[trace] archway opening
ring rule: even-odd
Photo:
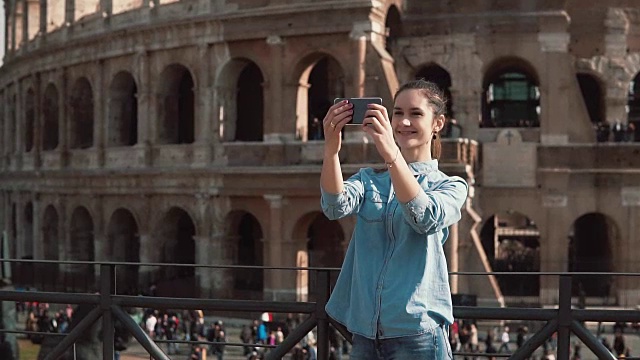
[[[334,99],[344,97],[345,91],[345,84],[344,73],[339,63],[333,57],[322,54],[315,54],[307,58],[304,62],[298,82],[297,101],[296,109],[297,119],[296,127],[297,137],[304,141],[309,140],[320,140],[324,138],[322,122],[329,108],[333,103]]]
[[[94,109],[93,96],[92,88],[89,82],[86,78],[82,77],[75,82],[71,92],[70,103],[69,140],[69,147],[72,149],[85,149],[93,146]]]
[[[600,81],[593,75],[586,73],[578,73],[576,76],[581,92],[590,120],[594,125],[606,121],[605,110],[604,95]]]
[[[170,264],[196,264],[195,248],[195,243],[196,227],[190,215],[184,210],[177,207],[172,207],[159,223],[157,231],[157,237],[160,245],[159,262]],[[192,266],[164,266],[159,271],[155,280],[157,294],[161,296],[195,296],[196,291],[195,282],[195,268]]]
[[[600,272],[605,273],[614,271],[613,254],[613,245],[618,242],[619,232],[614,222],[606,216],[600,213],[589,213],[578,218],[573,224],[569,233],[569,260],[568,272]],[[614,286],[614,278],[609,275],[598,276],[594,275],[576,275],[573,281],[573,295],[583,297],[601,297],[607,302],[615,302]]]
[[[263,83],[264,79],[261,70],[255,63],[251,62],[244,67],[239,76],[237,83],[237,90],[236,107],[237,121],[235,129],[235,141],[263,141],[264,105]]]
[[[630,84],[629,88],[627,108],[628,112],[628,120],[629,124],[633,124],[634,129],[633,134],[633,141],[640,141],[640,71],[634,78]]]
[[[50,151],[57,148],[59,141],[59,95],[56,87],[52,84],[48,84],[45,90],[43,98],[42,115],[43,129],[41,137],[42,139],[42,147],[43,151]]]
[[[263,250],[264,252],[262,227],[256,217],[250,213],[242,211],[238,211],[230,214],[230,223],[227,233],[227,237],[237,245],[237,258],[234,262],[239,265],[250,266],[264,266]],[[262,299],[264,288],[264,271],[261,269],[244,269],[238,268],[233,270],[234,288],[234,292],[237,297],[245,299]]]
[[[181,64],[172,64],[165,69],[160,76],[161,82],[159,89],[159,100],[158,98],[159,109],[158,114],[161,122],[158,137],[158,142],[162,144],[189,144],[194,142],[195,122],[195,105],[194,82],[193,78],[189,70]]]
[[[107,145],[112,146],[131,146],[137,143],[138,112],[137,99],[137,87],[133,76],[128,72],[123,71],[118,73],[114,78],[111,85],[109,94],[110,98],[108,131],[107,136]]]
[[[481,105],[482,113],[481,127],[522,127],[527,128],[540,126],[540,94],[538,77],[531,65],[522,59],[512,58],[499,60],[485,72]]]
[[[436,64],[432,64],[423,67],[417,72],[415,78],[418,79],[423,79],[435,83],[443,92],[447,101],[445,117],[449,120],[454,117],[453,108],[453,100],[451,92],[452,80],[448,71]],[[447,125],[451,122],[447,121]]]
[[[70,246],[67,252],[69,260],[80,261],[95,261],[94,227],[94,223],[88,210],[81,206],[74,209],[70,221],[69,236]],[[95,277],[94,268],[92,264],[73,264],[68,267],[70,273],[66,276],[66,287],[71,286],[72,289],[83,289],[86,291],[92,291],[95,284]]]
[[[391,5],[388,10],[385,22],[386,34],[385,48],[389,54],[393,54],[393,49],[398,38],[403,37],[403,30],[401,17],[400,13],[395,5]]]
[[[523,214],[513,211],[492,215],[485,223],[480,234],[482,245],[492,266],[493,271],[500,272],[540,272],[540,234],[535,222]],[[538,297],[540,289],[540,275],[496,275],[502,293],[509,297],[514,297],[514,301],[506,300],[510,302],[523,302],[522,297]]]
[[[343,244],[345,236],[342,228],[339,222],[330,220],[322,213],[318,213],[309,226],[307,233],[307,246],[308,262],[310,267],[320,267],[341,268],[344,257]],[[313,293],[313,290],[318,288],[317,283],[317,272],[310,272],[308,280],[308,286],[312,300],[317,295]],[[329,280],[332,287],[335,283],[339,272],[331,272]]]
[[[34,147],[34,132],[36,119],[35,106],[35,94],[32,88],[29,88],[26,94],[25,103],[25,134],[24,132],[25,150],[27,152],[31,152]]]
[[[140,262],[140,238],[137,223],[132,213],[128,209],[119,208],[112,215],[107,228],[107,235],[108,257],[109,261],[128,262],[133,263]],[[138,295],[138,265],[117,266],[116,279],[116,289],[119,294]]]

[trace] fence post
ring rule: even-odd
[[[329,321],[325,310],[325,306],[329,298],[330,292],[330,272],[327,270],[313,270],[317,272],[317,288],[316,317],[318,322],[317,329],[317,356],[318,360],[329,360]]]
[[[560,275],[559,284],[559,298],[558,329],[558,359],[570,359],[570,333],[572,321],[571,305],[572,280],[571,275]]]
[[[103,359],[108,360],[114,359],[114,328],[111,310],[111,295],[114,294],[115,286],[115,265],[101,264],[100,267],[100,309],[102,313],[103,358]]]

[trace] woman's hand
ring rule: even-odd
[[[386,108],[384,106],[377,104],[369,104],[368,109],[365,114],[365,118],[363,122],[363,130],[371,136],[374,141],[377,150],[387,164],[395,161],[399,149],[394,140],[393,131]]]
[[[324,146],[325,152],[325,156],[331,156],[335,155],[340,151],[341,145],[341,131],[345,124],[351,120],[353,111],[352,109],[353,105],[344,100],[330,107],[323,121],[323,125],[325,141]]]

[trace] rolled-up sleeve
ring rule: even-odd
[[[362,201],[364,192],[364,188],[361,178],[361,171],[355,174],[345,181],[344,182],[344,188],[342,192],[338,194],[332,194],[325,191],[321,188],[321,206],[324,214],[331,220],[339,219],[357,212]]]
[[[445,228],[459,221],[461,217],[461,209],[467,197],[468,191],[468,185],[461,177],[451,177],[433,190],[420,191],[416,197],[407,203],[401,203],[404,217],[407,222],[416,232],[426,234],[432,234]]]

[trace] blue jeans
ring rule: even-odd
[[[444,325],[437,325],[423,334],[417,335],[386,339],[370,339],[354,334],[353,337],[353,344],[350,356],[350,360],[444,360],[453,359],[452,352],[448,339],[444,329]]]

